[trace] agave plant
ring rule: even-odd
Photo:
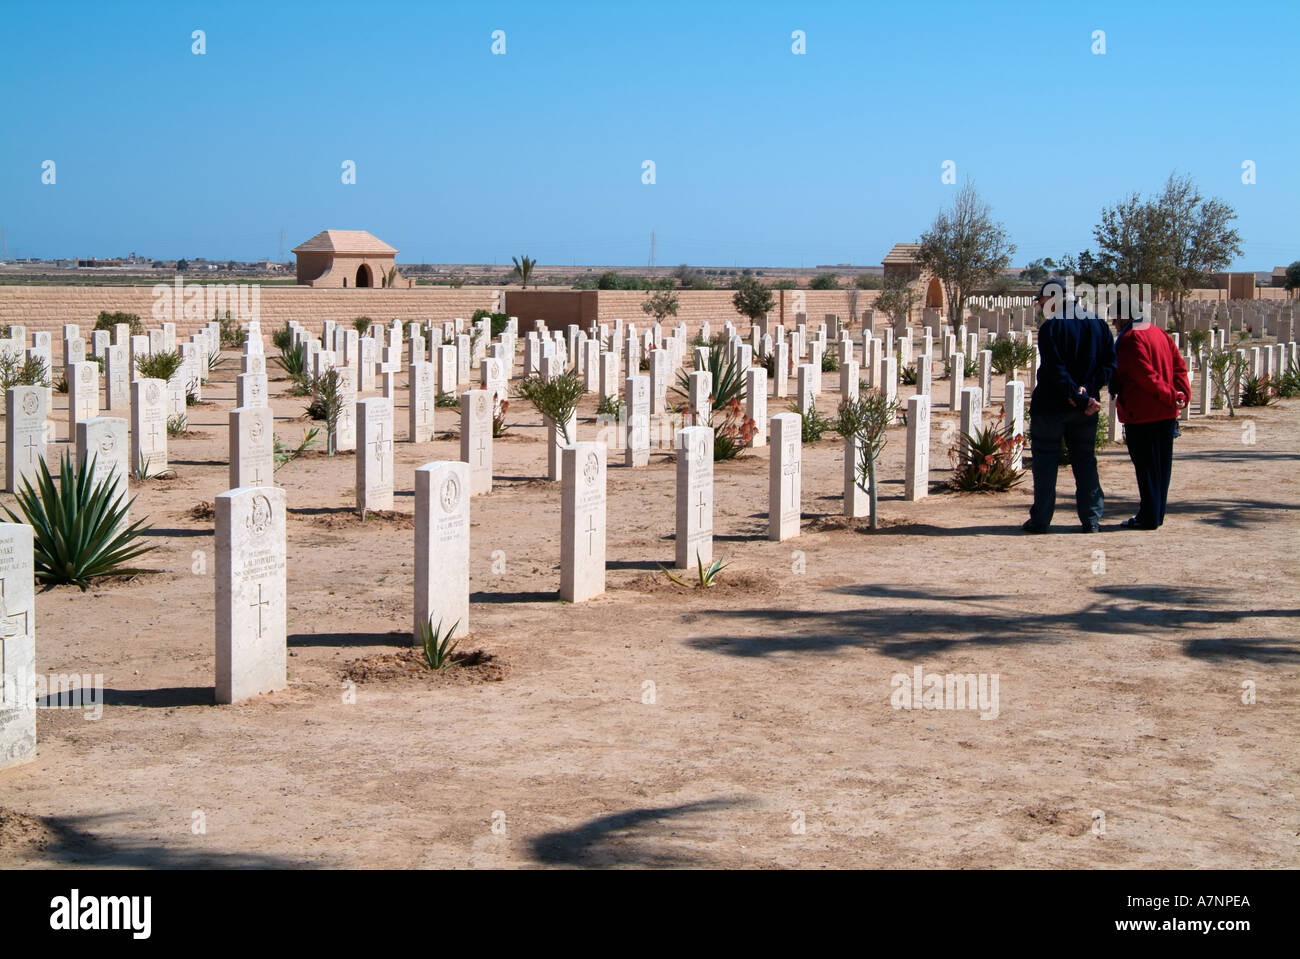
[[[458,642],[452,639],[459,624],[459,619],[444,634],[441,619],[436,626],[431,616],[427,622],[421,625],[421,642],[425,663],[429,669],[437,671],[444,670],[455,663],[451,656]]]
[[[716,585],[717,578],[722,569],[729,565],[720,559],[714,560],[710,565],[706,567],[699,552],[697,551],[698,581],[698,588],[703,589],[711,588]],[[692,584],[685,581],[666,568],[661,565],[661,569],[672,582],[688,588],[692,588]]]
[[[35,486],[25,477],[16,497],[21,517],[5,506],[5,511],[13,522],[30,524],[34,531],[34,574],[37,581],[52,584],[74,584],[84,592],[94,579],[112,575],[130,575],[151,571],[125,565],[157,547],[134,543],[148,527],[139,520],[127,526],[126,519],[132,501],[124,502],[113,475],[94,481],[94,457],[80,470],[74,467],[70,453],[63,452],[57,488],[46,463],[41,459]]]

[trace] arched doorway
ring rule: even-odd
[[[363,264],[357,269],[355,285],[358,288],[370,288],[373,284],[372,275],[369,265]]]
[[[941,281],[936,277],[932,277],[928,283],[925,300],[925,307],[943,312],[943,291]]]

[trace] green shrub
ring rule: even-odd
[[[480,308],[472,314],[471,323],[476,323],[480,320],[486,318],[490,320],[490,333],[493,338],[498,337],[505,331],[509,320],[509,315],[505,313],[494,313],[488,310]]]
[[[614,416],[617,420],[622,418],[624,409],[624,404],[621,398],[617,396],[603,397],[599,402],[596,411],[598,415]]]
[[[98,316],[94,326],[94,330],[106,330],[112,333],[115,326],[120,323],[125,323],[129,325],[129,335],[142,335],[145,331],[139,315],[130,313],[101,311]]]
[[[1035,359],[1035,347],[1024,338],[1014,340],[1009,337],[1000,337],[995,339],[989,348],[992,355],[992,370],[999,375],[1006,376],[1013,370],[1028,369]]]
[[[312,399],[306,411],[311,418],[325,421],[327,435],[326,453],[330,456],[335,455],[336,426],[343,407],[344,398],[339,386],[339,377],[337,368],[330,368],[324,374],[312,380]]]
[[[1291,364],[1287,370],[1280,376],[1275,387],[1276,395],[1280,398],[1290,398],[1300,394],[1300,369],[1295,364]]]
[[[214,309],[214,319],[219,325],[219,333],[220,345],[230,347],[240,346],[244,341],[244,334],[238,322],[232,316],[231,311],[227,310],[224,317],[219,317]]]
[[[287,323],[272,333],[272,344],[282,352],[291,347],[293,340],[291,327]]]
[[[373,320],[367,316],[359,316],[353,319],[353,326],[358,332],[362,336],[366,335],[370,328],[373,324]]]
[[[167,383],[180,368],[183,362],[181,355],[178,351],[161,351],[153,354],[136,357],[135,365],[137,377],[160,379]]]
[[[798,402],[788,405],[789,411],[801,414],[801,434],[802,442],[806,444],[816,443],[822,439],[825,432],[833,427],[834,421],[817,410],[814,405],[807,413],[801,413]]]
[[[292,384],[290,391],[291,395],[303,396],[308,395],[312,392],[311,374],[306,368],[306,347],[303,343],[295,347],[286,345],[280,347],[280,354],[275,361],[282,367]]]
[[[435,408],[459,408],[460,404],[460,399],[456,394],[445,392],[438,392],[435,397]]]
[[[840,368],[837,352],[828,349],[823,351],[821,359],[821,368],[822,372],[837,372]]]
[[[63,451],[57,488],[44,459],[38,462],[40,472],[35,486],[25,477],[16,497],[21,517],[5,506],[5,511],[13,522],[30,524],[34,533],[35,578],[39,583],[76,585],[84,592],[96,578],[149,572],[125,564],[157,547],[134,543],[148,527],[140,519],[127,527],[125,520],[132,501],[124,503],[112,475],[98,482],[94,481],[94,458],[80,470],[75,468],[69,451]]]
[[[13,352],[0,352],[0,390],[19,385],[50,386],[47,367],[44,360],[35,356]]]

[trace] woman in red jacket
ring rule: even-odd
[[[1188,402],[1190,387],[1186,366],[1171,337],[1163,330],[1146,320],[1130,320],[1121,328],[1116,345],[1117,365],[1109,390],[1116,398],[1120,422],[1124,424],[1126,442],[1135,470],[1140,497],[1138,514],[1124,523],[1124,527],[1148,530],[1159,528],[1164,521],[1172,466],[1173,443],[1179,412]]]

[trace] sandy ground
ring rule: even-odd
[[[1296,809],[1300,587],[1296,559],[1300,402],[1193,421],[1178,442],[1169,521],[1155,534],[1117,528],[1136,508],[1131,467],[1121,446],[1101,454],[1108,509],[1101,535],[1076,535],[1068,470],[1054,536],[1021,536],[1030,492],[964,496],[939,490],[950,465],[941,443],[947,382],[937,382],[930,498],[902,502],[903,430],[894,430],[884,456],[880,531],[840,519],[842,454],[838,437],[805,448],[803,536],[784,544],[766,542],[767,449],[717,468],[716,552],[732,564],[708,594],[669,585],[657,569],[673,559],[674,467],[665,453],[644,470],[610,469],[608,594],[580,606],[558,603],[560,488],[546,482],[541,420],[518,401],[495,453],[497,486],[472,509],[472,633],[462,649],[484,651],[486,664],[432,676],[404,665],[411,609],[413,468],[459,454],[455,439],[397,446],[397,515],[359,523],[352,511],[354,457],[304,457],[276,474],[289,493],[289,690],[234,706],[213,706],[213,523],[190,512],[226,488],[226,412],[233,400],[231,360],[190,417],[195,436],[171,441],[177,479],[139,485],[136,514],[150,516],[153,575],[37,595],[38,671],[103,674],[106,704],[97,722],[74,710],[40,709],[38,760],[0,774],[0,866],[532,867],[536,866],[911,867],[1295,867],[1300,860],[1300,816]],[[891,707],[891,676],[924,672],[997,674],[1000,708],[994,720],[970,710],[902,710]],[[278,435],[290,442],[302,435],[301,399],[275,398]],[[586,402],[580,432],[593,438],[593,402]],[[399,391],[395,418],[404,436],[407,395]],[[458,414],[440,409],[438,429],[456,429]],[[1255,684],[1256,703],[1242,704],[1245,681]]]

